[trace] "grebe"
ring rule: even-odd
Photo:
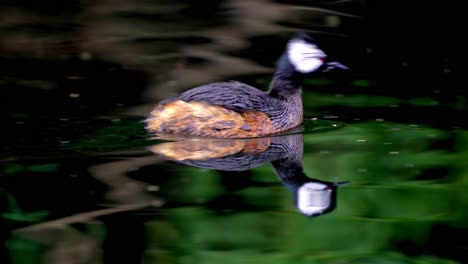
[[[317,45],[316,40],[304,32],[300,32],[289,40],[285,51],[278,61],[274,77],[267,92],[237,81],[220,82],[203,85],[189,90],[177,96],[161,101],[148,116],[146,128],[150,131],[162,134],[188,135],[206,137],[233,138],[259,137],[288,130],[301,124],[303,117],[303,108],[301,94],[301,84],[304,77],[311,73],[327,71],[337,68],[347,69],[347,67],[337,62],[326,62],[326,55]]]

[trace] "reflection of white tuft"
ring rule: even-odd
[[[326,56],[324,52],[315,45],[307,42],[303,40],[294,39],[289,42],[287,47],[288,57],[290,61],[297,71],[304,73],[310,73],[316,70],[324,63],[323,60]]]
[[[299,187],[297,194],[297,206],[300,211],[304,214],[309,215],[309,216],[319,214],[323,212],[330,207],[331,201],[331,196],[332,190],[326,185],[321,183],[309,182]]]

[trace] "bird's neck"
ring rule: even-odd
[[[276,174],[282,182],[301,182],[309,178],[304,174],[302,165],[304,145],[304,138],[303,134],[294,134],[292,135],[282,136],[273,138],[269,149],[273,150],[277,158],[271,161],[271,163]]]
[[[270,109],[270,117],[273,122],[274,129],[279,131],[297,126],[302,122],[303,114],[302,93],[301,86],[303,78],[303,75],[295,71],[292,65],[290,64],[285,55],[280,58],[277,68],[277,70],[271,83],[268,93],[273,101],[272,104],[272,109]]]
[[[303,79],[303,75],[297,72],[291,64],[287,58],[287,54],[283,54],[280,58],[277,65],[275,74],[270,86],[268,93],[270,96],[279,100],[287,100],[291,98],[291,96],[295,96],[301,93],[301,87]]]

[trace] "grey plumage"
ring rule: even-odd
[[[214,105],[221,106],[236,111],[254,111],[269,112],[269,106],[272,102],[272,99],[264,92],[256,88],[240,82],[234,81],[227,82],[220,82],[203,85],[187,91],[170,100],[181,100],[187,102],[199,101]]]

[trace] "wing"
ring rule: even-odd
[[[264,112],[268,112],[269,98],[266,93],[253,87],[243,83],[234,81],[228,82],[219,82],[200,86],[187,91],[174,98],[175,99],[181,100],[186,102],[199,101],[214,105],[221,106],[236,111],[247,111],[252,110]]]

